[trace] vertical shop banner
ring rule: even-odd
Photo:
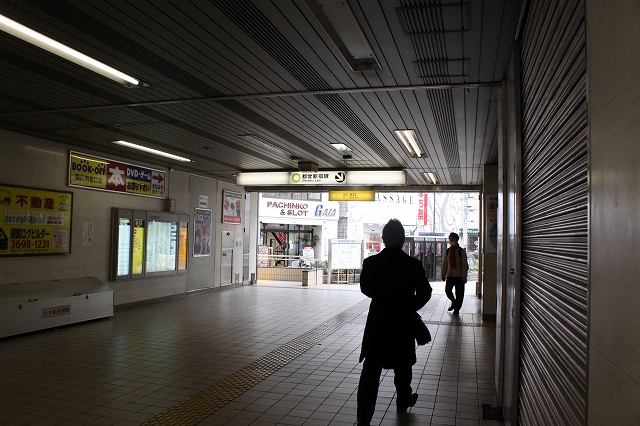
[[[143,219],[134,219],[133,237],[132,252],[132,274],[138,275],[143,273],[144,258],[145,226]]]
[[[230,191],[225,190],[223,193],[223,201],[222,206],[223,210],[222,215],[222,223],[237,224],[241,224],[242,222],[241,215],[242,201],[242,194]]]
[[[178,270],[185,270],[187,269],[188,235],[188,222],[184,221],[181,221],[179,227],[179,251],[178,266]]]
[[[422,226],[427,225],[428,221],[428,193],[418,193],[418,203],[417,222],[416,226]]]
[[[60,191],[4,185],[0,184],[0,256],[34,255],[51,254],[70,254],[72,203],[73,193]]]
[[[165,197],[165,172],[125,163],[88,155],[71,151],[69,165],[69,185],[74,186],[123,193],[161,198]]]
[[[204,209],[196,208],[194,218],[194,239],[193,256],[196,257],[209,256],[211,253],[211,239],[212,217],[212,211],[208,209]]]

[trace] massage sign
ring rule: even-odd
[[[54,254],[70,254],[72,193],[52,190],[4,185],[0,184],[0,256],[12,256]]]

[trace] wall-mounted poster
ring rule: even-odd
[[[193,256],[196,257],[209,256],[211,253],[211,239],[212,217],[212,211],[208,209],[204,209],[196,208],[194,218],[194,237]]]
[[[223,210],[222,215],[222,223],[237,224],[241,224],[242,222],[241,216],[242,204],[242,194],[235,192],[224,190],[223,193],[223,201],[222,206]]]
[[[165,194],[165,172],[130,164],[79,153],[71,151],[69,165],[69,186],[74,186],[137,195],[164,198]]]
[[[4,185],[0,184],[0,256],[40,255],[51,254],[70,254],[71,233],[72,201],[73,193],[60,191]]]

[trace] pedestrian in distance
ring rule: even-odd
[[[458,315],[463,303],[465,288],[465,283],[467,282],[468,264],[466,250],[458,245],[459,235],[453,232],[449,234],[449,240],[450,246],[446,251],[442,262],[441,275],[442,281],[446,280],[445,289],[446,296],[452,302],[447,311],[453,311],[453,315]],[[455,289],[455,298],[452,290]]]
[[[402,249],[405,238],[404,228],[397,219],[391,219],[383,228],[382,237],[385,247],[379,254],[371,256],[364,260],[360,278],[360,285],[362,293],[371,298],[371,302],[364,333],[359,362],[364,361],[359,383],[357,398],[357,410],[358,426],[369,426],[374,414],[382,369],[393,369],[396,392],[396,408],[398,412],[404,412],[416,403],[419,394],[412,392],[411,384],[412,376],[412,367],[416,362],[415,329],[415,312],[424,306],[431,297],[432,290],[420,261],[406,254]]]

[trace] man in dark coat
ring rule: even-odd
[[[412,367],[416,362],[414,324],[412,316],[430,299],[432,290],[420,261],[409,256],[402,249],[404,241],[404,228],[397,219],[392,219],[384,226],[382,237],[385,247],[380,253],[364,260],[360,283],[362,293],[372,299],[364,332],[360,361],[364,360],[357,396],[357,414],[359,426],[370,424],[374,412],[382,369],[394,369],[394,382],[397,393],[397,411],[403,412],[416,403],[418,395],[411,389]]]

